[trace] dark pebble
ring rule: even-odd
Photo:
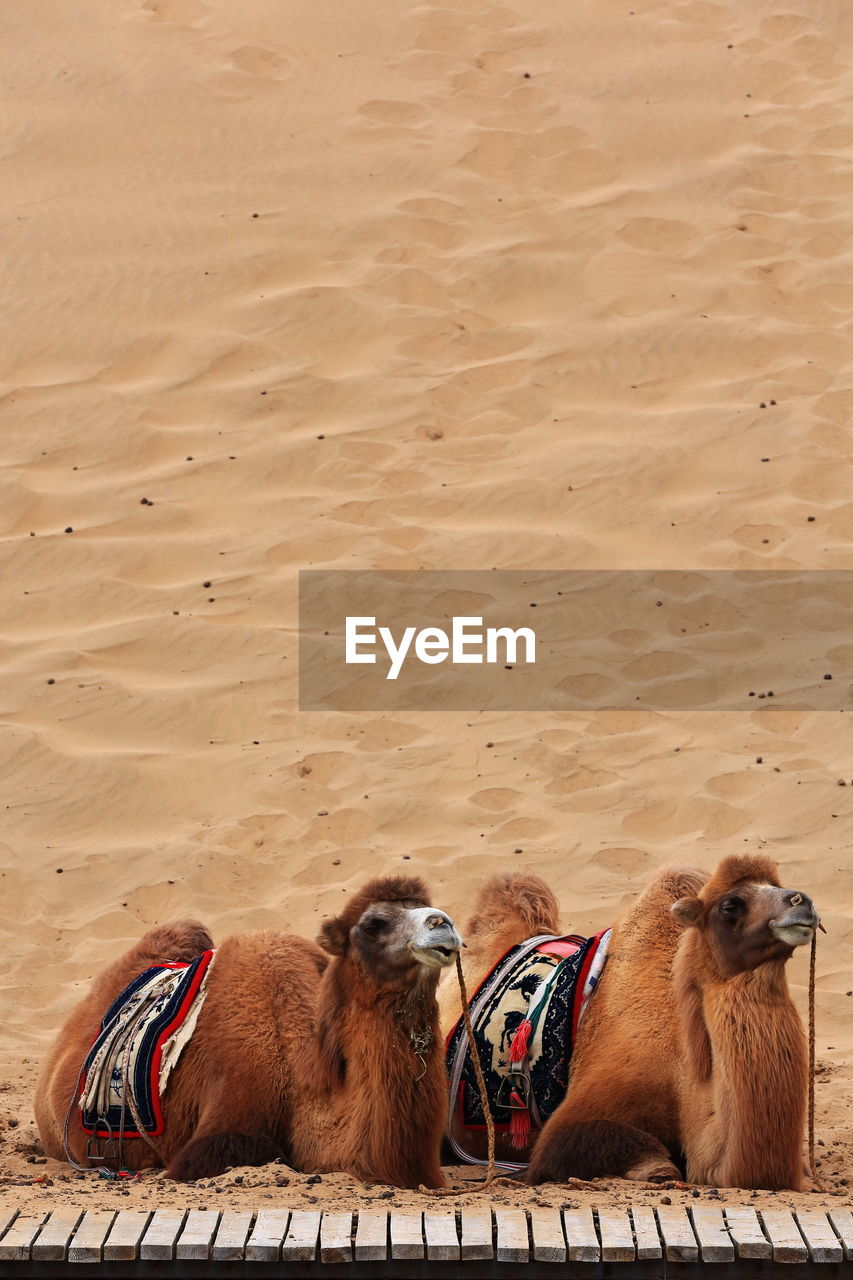
[[[315,1185],[321,1183],[322,1181],[321,1175],[315,1173],[306,1179],[307,1185]]]
[[[756,763],[760,764],[763,763],[763,758],[763,756],[756,757]]]
[[[830,673],[826,673],[822,678],[826,681],[832,680],[832,676]]]
[[[74,532],[73,531],[73,527],[71,526],[67,526],[64,531],[66,534]]]
[[[393,1191],[391,1189],[381,1192],[377,1198],[384,1199],[393,1199],[394,1195]]]

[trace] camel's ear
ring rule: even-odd
[[[318,945],[331,955],[336,956],[343,955],[347,946],[349,933],[341,918],[331,918],[323,923],[316,939]]]
[[[673,903],[668,910],[678,925],[682,928],[696,927],[700,922],[704,913],[703,903],[697,898],[693,897],[684,897]]]

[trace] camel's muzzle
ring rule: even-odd
[[[415,928],[409,942],[410,949],[417,960],[428,967],[445,967],[453,963],[462,943],[453,921],[445,912],[431,908],[419,908],[410,912]]]
[[[776,938],[792,948],[809,943],[820,925],[820,918],[816,911],[810,898],[800,892],[792,892],[787,899],[790,909],[777,919],[770,921],[770,928]]]

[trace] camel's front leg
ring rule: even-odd
[[[661,1182],[680,1179],[681,1175],[662,1143],[652,1135],[633,1126],[605,1120],[577,1121],[561,1119],[558,1111],[546,1125],[535,1147],[527,1176],[528,1181],[535,1185],[546,1182],[565,1182],[572,1178],[588,1180],[598,1177],[614,1176],[643,1181]]]

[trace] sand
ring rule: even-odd
[[[474,888],[495,865],[534,869],[557,887],[567,929],[602,928],[656,868],[673,860],[709,866],[730,850],[760,849],[778,859],[785,882],[812,893],[828,928],[818,952],[818,1129],[829,1186],[843,1196],[851,1168],[853,751],[844,712],[298,713],[296,583],[299,568],[850,568],[852,531],[849,352],[853,16],[824,0],[748,0],[734,7],[700,0],[516,0],[511,4],[249,0],[96,0],[84,8],[39,0],[4,12],[5,337],[2,350],[2,874],[0,1184],[9,1203],[117,1195],[38,1157],[30,1099],[39,1059],[91,974],[158,919],[197,914],[221,937],[232,930],[271,927],[307,933],[368,875],[405,868],[427,876],[437,902],[463,919]],[[225,1176],[229,1203],[281,1196],[276,1169]],[[220,1188],[176,1189],[152,1174],[124,1194],[198,1205]],[[286,1198],[351,1196],[348,1178],[290,1176]],[[796,998],[805,1010],[806,956],[789,965]],[[707,651],[707,681],[727,655]]]

